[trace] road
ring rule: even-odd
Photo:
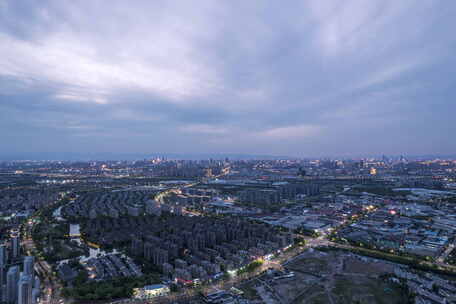
[[[444,263],[449,254],[452,252],[455,247],[455,242],[451,244],[450,244],[443,253],[439,256],[437,260],[437,264],[442,265],[442,266],[446,264]]]
[[[199,292],[207,293],[219,290],[227,290],[232,287],[244,285],[258,279],[259,275],[268,269],[272,268],[279,270],[284,270],[287,265],[300,258],[305,254],[307,249],[316,247],[327,246],[349,250],[354,250],[361,249],[369,251],[370,250],[349,245],[336,243],[329,241],[324,235],[317,238],[310,238],[306,236],[302,236],[306,242],[304,246],[299,246],[283,253],[277,257],[269,261],[266,260],[261,266],[251,273],[245,273],[241,275],[235,276],[229,279],[218,282],[209,286],[205,286],[202,290],[189,289],[185,289],[182,291],[157,300],[157,303],[170,303],[181,300],[190,298],[196,296],[198,291]],[[133,303],[137,304],[148,303],[147,301],[128,299],[117,301],[111,303]],[[446,264],[442,264],[441,269],[445,269],[456,272],[456,266]],[[330,302],[334,302],[334,300],[329,293],[331,282],[325,285],[325,292],[329,297]],[[427,262],[423,261],[422,265],[432,266],[439,263]],[[339,269],[335,272],[337,273],[341,271],[341,263],[339,263],[337,267]],[[330,281],[334,278],[330,278]],[[371,251],[378,252],[373,250]]]
[[[346,244],[335,243],[328,240],[325,235],[315,238],[311,238],[306,236],[298,235],[304,238],[306,241],[305,245],[296,247],[281,254],[277,257],[271,260],[267,260],[258,268],[253,272],[235,276],[204,287],[198,290],[194,289],[186,288],[179,292],[170,295],[157,301],[161,303],[169,303],[196,296],[197,292],[208,293],[217,290],[224,289],[226,290],[234,286],[242,285],[257,279],[260,274],[266,270],[271,268],[281,270],[288,264],[301,257],[307,249],[323,246],[329,246],[342,249],[353,250],[363,249],[363,250],[376,252],[378,251],[356,247]],[[55,278],[49,265],[46,261],[38,260],[36,267],[38,272],[45,278],[44,284],[47,291],[45,299],[42,303],[49,304],[59,304],[63,299],[60,294],[61,286]],[[449,246],[435,262],[420,262],[424,265],[431,266],[439,265],[440,269],[445,269],[456,272],[456,266],[449,265],[444,263],[446,258],[455,246],[455,242]],[[171,193],[179,193],[181,188],[171,188],[162,192],[157,195],[156,200],[161,203],[165,203],[164,198]],[[119,300],[111,303],[148,303],[146,301],[127,299]],[[33,240],[28,239],[24,242],[24,246],[28,251],[32,251],[35,247]],[[180,187],[184,188],[193,186],[199,183],[193,183]],[[29,228],[31,232],[34,223],[32,221]],[[329,284],[325,289],[327,293]],[[329,296],[331,302],[334,300]]]
[[[264,260],[263,264],[252,272],[247,273],[247,272],[240,275],[233,276],[228,279],[220,281],[209,286],[205,286],[199,290],[187,288],[179,292],[170,294],[169,296],[159,299],[157,299],[157,303],[170,303],[188,298],[195,297],[199,292],[208,293],[220,290],[227,290],[233,287],[246,284],[257,279],[259,275],[260,275],[269,269],[284,270],[284,266],[291,261],[301,256],[307,248],[323,246],[329,243],[323,236],[315,239],[305,236],[303,236],[307,243],[303,246],[299,246],[282,253],[277,257],[270,260]],[[144,300],[124,299],[111,302],[111,304],[118,303],[133,303],[137,304],[150,303]]]
[[[63,287],[53,273],[52,268],[46,261],[39,256],[36,256],[35,270],[39,275],[42,279],[44,294],[42,294],[40,303],[47,304],[56,304],[63,303],[64,299],[60,293]],[[27,221],[27,231],[26,238],[22,241],[22,245],[26,252],[30,255],[36,250],[36,247],[33,240],[31,236],[31,232],[36,221]]]

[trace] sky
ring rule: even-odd
[[[0,155],[47,152],[174,153],[232,153],[299,156],[410,154],[456,154],[456,17],[456,1],[431,0],[287,1],[170,1],[0,0]]]

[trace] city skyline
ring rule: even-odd
[[[196,161],[215,160],[309,160],[351,160],[374,159],[381,160],[386,158],[392,161],[398,161],[405,157],[406,160],[417,161],[456,160],[456,154],[439,154],[417,155],[400,154],[394,155],[377,153],[375,154],[346,155],[328,154],[320,157],[311,155],[307,156],[274,155],[262,154],[223,153],[156,153],[152,152],[148,153],[130,153],[98,152],[95,153],[85,152],[76,153],[72,152],[52,152],[44,153],[40,152],[29,153],[0,154],[0,162],[42,161],[46,162],[61,161],[65,162],[80,161],[137,161],[159,159],[173,160],[177,161],[184,160]]]
[[[153,154],[168,153],[211,154],[226,153],[306,157],[374,155],[452,155],[456,148],[451,136],[456,130],[451,118],[456,110],[453,75],[456,63],[453,56],[456,40],[450,29],[455,27],[456,4],[440,1],[421,3],[410,1],[326,1],[309,1],[289,6],[254,1],[222,3],[200,1],[197,6],[190,2],[136,2],[133,7],[122,1],[65,3],[58,1],[2,1],[0,7],[0,138],[3,143],[0,158],[28,153],[86,153]]]

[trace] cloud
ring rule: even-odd
[[[281,127],[268,130],[260,133],[260,135],[267,138],[278,139],[301,138],[312,137],[320,134],[322,129],[318,126],[308,125],[299,125],[297,126]]]
[[[7,143],[9,152],[23,151],[31,140],[34,152],[68,148],[84,151],[91,148],[101,152],[107,149],[142,152],[160,149],[165,152],[200,151],[276,154],[326,155],[336,151],[347,154],[374,153],[383,149],[399,153],[422,151],[452,152],[456,147],[449,137],[454,127],[445,117],[455,110],[454,75],[456,63],[453,55],[456,39],[450,30],[455,24],[456,5],[435,1],[419,3],[412,1],[308,1],[298,4],[267,3],[259,1],[233,1],[224,3],[209,1],[138,1],[132,4],[121,1],[62,2],[58,1],[7,1],[0,1],[0,139]],[[63,148],[52,141],[57,138],[66,144]],[[415,134],[425,134],[429,140],[425,141]]]
[[[202,135],[222,135],[227,133],[230,131],[226,128],[222,127],[217,127],[212,125],[206,124],[190,124],[192,125],[187,125],[183,127],[181,127],[181,131],[185,133],[188,133]]]
[[[170,63],[165,61],[161,54],[150,54],[150,59],[138,58],[128,56],[120,62],[104,62],[103,58],[96,54],[96,49],[90,46],[85,45],[70,33],[61,33],[36,42],[18,40],[5,35],[0,35],[1,46],[0,51],[4,55],[0,61],[0,74],[11,77],[15,77],[31,85],[45,85],[58,87],[55,97],[67,100],[84,100],[105,103],[113,91],[126,88],[142,90],[178,102],[184,98],[188,98],[208,95],[216,86],[215,82],[216,78],[204,66],[197,63],[189,57],[185,58],[182,54],[176,54],[175,60]],[[185,52],[185,46],[181,46],[179,52]],[[167,56],[173,56],[172,52]]]

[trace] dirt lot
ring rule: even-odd
[[[325,258],[325,256],[319,256],[317,257],[309,256],[309,258],[304,259],[300,259],[289,265],[287,268],[293,271],[311,274],[315,276],[320,276],[329,273],[331,270],[330,265],[330,261]]]
[[[285,303],[289,303],[293,302],[296,298],[300,298],[304,295],[306,296],[317,293],[318,289],[319,290],[324,288],[320,286],[319,282],[321,279],[317,277],[299,273],[296,273],[295,278],[291,279],[282,280],[274,283],[269,284],[275,291],[278,297],[284,300]]]
[[[266,291],[275,299],[275,303],[279,303],[278,298],[283,303],[297,304],[301,303],[320,304],[351,304],[355,303],[366,304],[400,304],[405,302],[399,286],[380,278],[381,275],[393,271],[393,267],[389,264],[382,261],[357,256],[341,252],[330,252],[310,251],[301,258],[286,266],[287,270],[295,273],[294,277],[277,280],[272,280],[265,275],[259,279],[258,284],[263,284]]]
[[[336,278],[334,287],[332,291],[334,295],[335,303],[342,304],[349,303],[372,304],[370,303],[387,304],[402,304],[406,299],[402,296],[399,288],[391,283],[365,277],[358,277],[341,275]]]
[[[393,267],[389,264],[387,264],[381,261],[374,262],[367,259],[363,257],[349,257],[344,260],[344,264],[343,271],[349,273],[369,273],[373,275],[380,275],[384,273],[389,273],[393,272]]]

